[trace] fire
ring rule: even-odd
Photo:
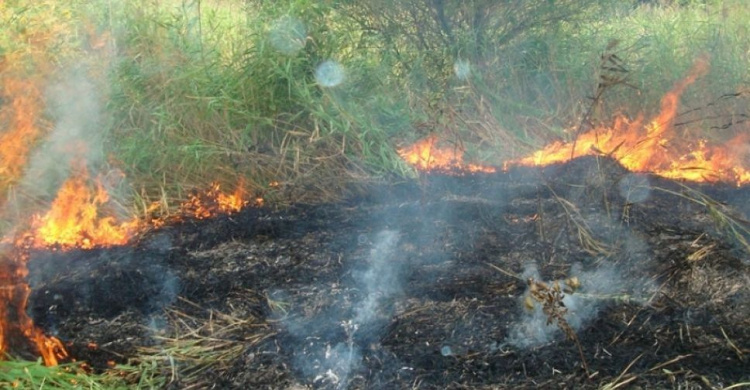
[[[7,124],[7,130],[0,134],[0,189],[4,189],[11,183],[18,179],[23,171],[31,146],[41,132],[34,122],[41,110],[39,102],[40,92],[33,82],[6,77],[1,80],[0,100],[6,102],[0,105],[0,123]]]
[[[402,148],[397,151],[400,157],[410,164],[422,171],[440,171],[448,173],[477,172],[492,173],[496,171],[495,167],[484,166],[473,164],[465,164],[463,161],[463,150],[457,147],[441,147],[437,145],[437,138],[433,135],[431,135],[409,147]]]
[[[232,214],[251,204],[251,201],[247,200],[247,194],[242,180],[240,180],[234,192],[230,194],[226,194],[221,191],[221,187],[219,183],[212,183],[207,190],[200,192],[194,192],[180,207],[180,215],[190,216],[199,219],[206,219],[221,214]],[[263,202],[263,198],[256,198],[251,205],[260,206]]]
[[[25,250],[7,247],[8,240],[3,240],[0,249],[0,359],[6,353],[13,350],[29,350],[39,354],[47,365],[56,365],[58,361],[67,357],[67,353],[62,343],[56,338],[47,336],[33,324],[33,320],[26,313],[27,300],[31,290],[25,280],[27,274]],[[34,82],[4,75],[0,80],[0,99],[5,103],[0,105],[0,122],[5,125],[0,137],[0,190],[6,190],[19,180],[24,171],[32,146],[42,133],[37,125],[36,121],[42,109],[40,102],[41,93]],[[0,59],[0,66],[4,68],[10,61],[6,58],[5,64]]]
[[[575,141],[566,143],[556,142],[524,158],[507,163],[507,165],[542,166],[567,161],[574,158],[587,155],[607,155],[616,159],[624,166],[633,172],[650,172],[664,177],[699,182],[729,182],[741,185],[750,183],[750,171],[744,165],[750,155],[748,144],[750,137],[746,134],[741,134],[723,145],[716,145],[704,140],[689,141],[680,138],[674,129],[673,124],[677,111],[680,96],[689,85],[708,71],[708,62],[704,59],[699,59],[685,78],[677,82],[671,90],[662,98],[660,114],[646,123],[641,116],[632,121],[624,117],[616,118],[612,126],[608,128],[598,128],[577,137]]]
[[[45,336],[43,332],[34,325],[32,319],[26,314],[26,303],[31,290],[25,280],[28,272],[26,268],[26,256],[20,255],[13,257],[6,255],[6,248],[3,248],[0,258],[0,352],[6,352],[21,343],[26,343],[27,347],[33,349],[41,355],[46,365],[51,366],[57,364],[59,360],[64,359],[68,356],[63,344],[57,338]]]
[[[240,182],[233,194],[222,193],[218,184],[212,184],[207,191],[194,194],[182,205],[176,217],[146,221],[136,218],[121,223],[108,212],[110,196],[101,180],[90,180],[86,169],[79,169],[78,173],[71,176],[61,187],[48,212],[32,217],[30,231],[15,239],[15,248],[4,251],[0,247],[0,354],[15,350],[34,350],[42,357],[46,365],[55,365],[62,359],[66,359],[68,355],[62,343],[56,338],[47,336],[33,324],[32,320],[26,313],[26,305],[31,289],[25,281],[27,273],[28,248],[51,248],[66,250],[74,248],[89,249],[97,247],[107,247],[126,244],[142,231],[153,226],[160,226],[169,221],[178,221],[184,216],[203,219],[224,213],[229,214],[237,212],[252,202],[247,200],[244,184]],[[256,198],[253,205],[262,205],[262,198]],[[3,245],[7,246],[13,241],[3,240]],[[4,252],[13,252],[16,256],[6,256]]]
[[[84,170],[80,173],[74,175],[66,181],[60,189],[49,211],[45,214],[32,216],[32,246],[37,247],[59,246],[65,248],[75,247],[85,249],[126,244],[139,228],[139,223],[136,219],[126,222],[118,223],[114,217],[101,215],[101,210],[109,200],[109,195],[99,180],[96,184],[96,188],[91,188],[88,184],[88,175]]]
[[[204,219],[223,214],[233,214],[252,203],[248,201],[244,185],[241,180],[234,192],[230,194],[222,192],[219,183],[213,183],[206,191],[196,191],[181,205],[177,214],[171,217],[155,218],[148,222],[135,218],[119,223],[116,218],[103,212],[107,207],[110,197],[100,180],[94,180],[94,186],[89,184],[90,180],[86,171],[82,170],[79,174],[74,175],[66,181],[60,189],[48,212],[43,215],[32,216],[31,231],[19,240],[19,245],[41,248],[55,247],[65,249],[71,248],[90,249],[96,247],[107,247],[127,244],[139,233],[151,227],[159,227],[170,221],[177,221],[187,217]],[[264,199],[256,198],[252,204],[256,206],[262,205]]]

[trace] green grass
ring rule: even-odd
[[[700,108],[728,93],[734,93],[748,83],[747,43],[743,38],[748,7],[740,2],[688,7],[596,6],[576,17],[562,19],[561,12],[542,7],[498,9],[498,18],[511,15],[522,20],[546,17],[553,21],[517,34],[511,26],[489,31],[481,49],[460,17],[454,20],[457,39],[442,50],[426,50],[442,43],[414,44],[419,38],[438,40],[439,26],[419,26],[413,32],[408,18],[386,25],[384,20],[341,6],[292,1],[248,8],[230,2],[174,2],[158,3],[127,2],[103,13],[100,29],[113,30],[119,54],[109,69],[109,150],[147,194],[167,193],[182,199],[187,189],[217,180],[231,186],[241,176],[252,190],[264,193],[272,180],[314,188],[324,201],[343,189],[338,183],[361,176],[410,173],[394,152],[395,148],[434,132],[465,147],[470,158],[496,164],[558,137],[566,137],[565,130],[575,126],[588,105],[599,76],[599,57],[612,40],[620,41],[614,49],[627,65],[629,87],[612,88],[603,98],[595,120],[606,121],[615,113],[652,114],[658,109],[661,96],[687,71],[697,57],[709,54],[712,72],[692,86],[683,98],[684,108]],[[314,76],[315,67],[329,58],[339,62],[347,74],[343,84],[328,89],[318,84]],[[733,99],[699,113],[710,120],[698,123],[707,128],[746,110],[743,99]],[[452,69],[459,59],[472,69],[468,79],[458,79]],[[735,127],[710,136],[724,138],[745,128]],[[279,50],[273,43],[280,38],[296,50]]]
[[[626,64],[630,87],[620,86],[607,92],[595,120],[606,121],[616,113],[624,113],[633,117],[641,113],[652,116],[659,108],[659,100],[675,81],[683,77],[697,58],[707,55],[711,65],[710,72],[691,86],[683,96],[681,111],[703,107],[717,100],[723,95],[746,90],[750,83],[749,50],[746,21],[750,14],[748,4],[727,1],[720,5],[687,7],[643,7],[618,11],[599,19],[575,24],[564,23],[556,29],[527,36],[515,42],[506,52],[507,56],[497,61],[498,69],[494,74],[482,75],[482,85],[492,86],[479,91],[490,98],[492,111],[506,129],[525,129],[517,135],[525,139],[523,132],[533,132],[531,140],[535,145],[552,136],[566,137],[562,130],[574,124],[590,102],[587,98],[593,95],[598,81],[600,56],[614,39],[620,43],[613,50]],[[747,97],[740,99],[727,99],[689,119],[714,118],[699,121],[691,128],[692,134],[725,139],[747,130],[747,126],[734,126],[721,133],[715,130],[701,131],[727,122],[734,115],[747,113]]]
[[[681,99],[681,111],[695,110],[677,119],[693,123],[679,128],[684,134],[722,140],[749,130],[748,122],[723,126],[747,114],[750,80],[749,3],[741,0],[689,2],[685,5],[635,6],[634,2],[582,1],[535,1],[506,6],[490,1],[456,3],[444,11],[449,30],[422,6],[423,0],[384,2],[384,9],[366,2],[323,2],[292,0],[274,2],[105,0],[64,2],[17,0],[0,4],[0,77],[22,77],[36,82],[42,88],[63,78],[68,68],[80,67],[100,92],[103,139],[95,145],[108,160],[100,169],[116,168],[125,172],[138,214],[156,199],[166,208],[177,206],[190,190],[217,181],[231,189],[241,177],[249,189],[276,203],[325,201],[339,198],[356,182],[415,174],[396,155],[396,149],[433,133],[462,146],[473,161],[496,164],[527,152],[553,139],[567,138],[587,111],[601,75],[601,56],[610,44],[627,68],[627,84],[608,89],[594,112],[593,120],[606,122],[616,113],[653,115],[659,108],[659,100],[701,55],[710,58],[711,71],[690,87]],[[2,363],[3,381],[19,380],[33,388],[49,380],[67,384],[81,374],[69,368],[44,368],[35,363],[13,361]],[[344,67],[343,83],[329,88],[316,81],[315,68],[330,59]],[[39,118],[43,133],[50,133],[55,117]],[[746,95],[726,99],[721,96],[741,92]],[[272,181],[283,183],[278,190],[269,186]],[[480,11],[491,9],[484,20]]]
[[[132,1],[122,2],[100,1],[87,8],[76,1],[65,7],[48,3],[17,3],[20,17],[5,13],[10,22],[0,35],[4,52],[32,52],[28,45],[16,43],[19,30],[37,29],[55,37],[44,47],[48,54],[30,64],[49,63],[61,68],[84,62],[106,100],[104,153],[124,170],[140,196],[183,199],[188,190],[217,180],[231,186],[242,176],[251,190],[266,194],[271,180],[312,188],[327,200],[346,187],[342,182],[368,176],[411,173],[395,154],[395,148],[435,132],[450,141],[462,144],[472,159],[495,164],[535,148],[552,139],[568,137],[566,130],[575,127],[588,106],[600,74],[600,56],[611,42],[628,69],[628,85],[607,90],[593,119],[606,122],[614,113],[652,114],[659,108],[659,99],[699,56],[709,55],[712,71],[689,88],[682,100],[683,109],[703,108],[726,94],[740,92],[749,85],[747,26],[750,7],[741,1],[711,2],[707,5],[663,6],[606,5],[591,1],[586,8],[565,1],[552,8],[541,4],[495,7],[480,36],[463,15],[475,11],[470,4],[451,9],[452,41],[444,43],[439,23],[415,23],[402,13],[418,1],[394,4],[385,9],[353,8],[341,4],[293,1],[248,6],[233,2],[173,1],[161,2]],[[721,126],[731,118],[747,112],[747,99],[726,99],[685,119],[698,121],[688,132]],[[346,74],[343,84],[329,88],[318,84],[313,73],[321,62],[331,59],[341,64]],[[701,134],[721,140],[748,128],[741,125]],[[466,79],[455,76],[454,65],[459,62],[471,69]],[[99,51],[86,50],[102,35],[107,46]]]
[[[81,368],[79,364],[74,363],[50,367],[46,367],[39,361],[33,362],[14,359],[0,361],[0,386],[4,389],[12,388],[21,389],[39,389],[72,390],[88,389],[93,390],[160,389],[165,383],[165,378],[161,376],[152,376],[153,371],[146,367],[124,366],[117,366],[107,373],[103,374],[92,374]],[[127,379],[133,379],[132,383]]]

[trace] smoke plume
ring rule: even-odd
[[[570,268],[569,277],[577,277],[580,282],[580,288],[573,292],[566,292],[562,301],[567,311],[564,318],[574,331],[578,332],[592,320],[596,317],[600,310],[608,304],[618,301],[626,301],[632,303],[643,303],[653,293],[655,286],[651,280],[628,277],[617,265],[605,264],[590,270],[584,270],[580,264],[576,263]],[[554,341],[562,335],[562,331],[554,321],[550,321],[539,302],[533,302],[533,307],[528,307],[526,298],[522,298],[519,306],[523,307],[523,313],[511,327],[505,343],[521,348],[526,348],[540,346]],[[524,279],[532,278],[538,281],[542,280],[534,263],[530,263],[526,267],[522,275]],[[547,281],[550,286],[557,284],[564,286],[566,280]],[[528,287],[523,297],[529,297]]]

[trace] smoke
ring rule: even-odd
[[[379,339],[383,325],[388,323],[391,317],[390,308],[383,302],[394,297],[401,291],[400,284],[401,267],[395,257],[399,236],[398,231],[386,230],[379,233],[370,242],[359,237],[359,245],[370,243],[371,247],[365,260],[360,264],[353,264],[351,283],[335,287],[344,294],[336,310],[323,311],[310,318],[283,320],[287,331],[297,339],[296,345],[298,350],[294,351],[296,368],[318,385],[327,385],[345,389],[352,374],[361,367],[363,354],[362,346]],[[286,293],[278,291],[273,294],[273,299],[283,300]]]
[[[594,269],[584,270],[580,263],[575,263],[570,270],[568,277],[577,277],[580,282],[580,288],[572,292],[566,292],[562,301],[567,311],[563,318],[573,330],[577,332],[587,325],[607,305],[617,301],[626,301],[630,303],[643,303],[650,294],[656,289],[652,280],[642,278],[628,277],[624,271],[614,264],[604,264]],[[552,342],[561,336],[562,332],[554,321],[550,321],[547,315],[543,311],[541,303],[527,299],[529,292],[528,288],[520,302],[523,312],[516,323],[512,325],[505,343],[521,348],[535,347]],[[542,280],[534,263],[530,263],[524,268],[523,279],[532,278],[538,281]],[[547,281],[548,286],[554,286],[557,282],[561,287],[566,285],[566,280]],[[529,303],[533,303],[533,307],[528,307]]]
[[[394,255],[394,249],[398,240],[398,232],[387,230],[378,234],[369,255],[369,266],[362,272],[355,274],[356,283],[364,291],[364,295],[356,310],[356,315],[353,321],[356,324],[369,324],[375,319],[381,300],[392,296],[398,292],[400,288],[398,277],[399,273],[398,261],[393,261]]]
[[[76,68],[66,77],[49,88],[47,94],[48,115],[54,120],[54,126],[51,132],[32,155],[22,185],[34,195],[47,196],[55,193],[62,182],[70,176],[71,170],[79,164],[78,168],[98,168],[103,161],[102,140],[102,128],[100,118],[101,108],[99,95],[96,87],[89,79],[84,68]]]

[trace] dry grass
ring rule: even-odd
[[[567,313],[567,309],[563,303],[564,295],[559,283],[555,282],[550,285],[546,283],[529,278],[527,282],[531,298],[542,305],[543,312],[547,317],[547,324],[556,323],[559,328],[563,331],[567,338],[575,343],[578,349],[582,365],[587,374],[589,374],[589,368],[580,342],[574,329],[570,326],[565,318]],[[568,287],[575,289],[577,285],[577,278],[574,283],[570,278]]]
[[[175,309],[167,309],[168,334],[158,334],[154,336],[157,346],[140,348],[139,355],[131,359],[130,366],[140,368],[131,372],[131,382],[144,375],[144,367],[166,379],[166,384],[173,384],[185,389],[196,389],[205,388],[215,382],[217,373],[225,372],[240,356],[248,348],[275,334],[264,321],[254,317],[240,318],[212,310],[205,310],[181,297],[180,301],[193,311],[202,312],[200,317]]]
[[[698,190],[681,183],[677,183],[683,191],[679,192],[661,187],[652,187],[652,189],[673,195],[705,207],[712,219],[717,229],[742,247],[746,251],[750,254],[750,223],[737,215],[733,210],[711,198]],[[692,260],[698,260],[706,254],[695,252],[699,254],[691,256]],[[703,252],[710,250],[704,248]]]
[[[576,235],[580,244],[583,249],[593,256],[602,256],[607,257],[613,254],[613,249],[605,243],[595,238],[590,227],[581,213],[578,207],[572,202],[558,196],[554,192],[550,187],[549,189],[553,194],[554,198],[563,209],[568,220],[575,229]]]

